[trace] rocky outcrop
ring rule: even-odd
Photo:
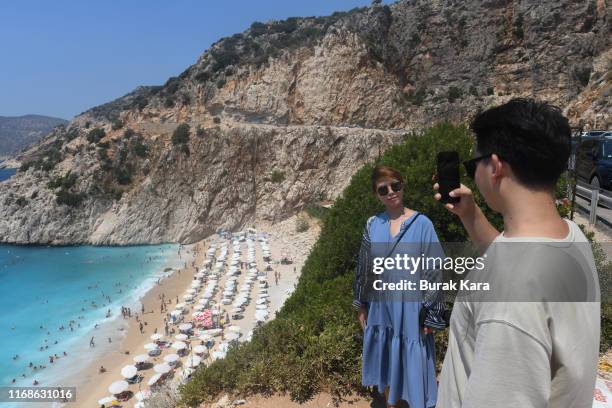
[[[574,125],[611,126],[610,95],[611,86],[610,11],[605,1],[446,1],[400,1],[390,6],[376,5],[330,16],[253,24],[247,31],[218,41],[182,74],[157,87],[141,87],[126,96],[83,113],[17,158],[25,164],[23,170],[0,186],[0,242],[125,244],[172,241],[191,242],[204,237],[219,227],[238,228],[256,221],[279,221],[320,200],[336,198],[357,168],[373,159],[411,130],[416,130],[442,120],[464,121],[479,109],[518,96],[535,96],[562,106]]]

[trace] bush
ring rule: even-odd
[[[425,99],[427,95],[427,89],[424,87],[420,87],[416,89],[414,93],[410,95],[409,99],[412,104],[419,106],[421,106]]]
[[[448,101],[452,103],[453,102],[463,96],[463,92],[460,88],[453,86],[451,86],[448,91],[447,97]]]
[[[118,119],[115,119],[112,124],[112,130],[117,130],[121,129],[124,125],[122,121]]]
[[[283,172],[276,170],[274,170],[271,175],[271,179],[270,180],[274,183],[280,183],[285,180],[285,176]]]
[[[105,137],[105,130],[102,128],[93,128],[87,135],[87,140],[91,143],[98,143],[101,139]]]
[[[135,131],[130,128],[127,128],[124,132],[123,137],[127,139],[128,139],[135,135]]]
[[[148,147],[142,143],[140,142],[136,142],[138,143],[134,144],[133,149],[135,154],[140,157],[146,157],[148,154]]]
[[[308,222],[305,218],[301,217],[297,219],[296,224],[296,231],[297,233],[301,233],[306,231],[308,230],[310,226]]]
[[[357,254],[363,229],[368,217],[383,210],[382,205],[371,192],[370,179],[373,164],[368,164],[359,170],[325,217],[320,235],[305,263],[297,287],[274,319],[255,331],[251,342],[241,344],[229,350],[227,357],[197,370],[191,381],[181,387],[183,402],[190,405],[212,400],[224,391],[244,395],[256,393],[288,393],[294,401],[303,403],[321,391],[329,392],[336,401],[350,393],[361,390],[361,331],[357,323],[352,305],[352,285]],[[378,162],[400,169],[406,181],[405,201],[407,205],[426,214],[433,222],[442,241],[465,241],[466,233],[458,219],[432,198],[431,177],[435,170],[435,156],[439,150],[458,150],[462,158],[470,157],[472,139],[466,127],[441,124],[420,135],[414,134],[406,138],[405,143],[391,147]],[[438,350],[443,350],[446,342],[446,332],[440,332],[436,336]],[[501,229],[501,218],[487,209],[482,210]],[[437,356],[439,364],[445,353],[439,352]],[[481,197],[476,193],[477,202],[482,203]],[[468,187],[475,187],[468,180]]]
[[[184,145],[188,143],[190,134],[190,128],[188,124],[182,123],[177,127],[173,133],[171,140],[173,145]]]
[[[84,194],[80,193],[72,193],[63,189],[56,193],[56,202],[61,205],[66,205],[72,207],[76,207],[82,202],[84,198]]]
[[[76,180],[78,179],[78,175],[67,172],[64,176],[56,178],[47,183],[48,188],[53,190],[60,187],[67,190],[71,188],[76,184]]]
[[[170,108],[174,106],[175,102],[173,98],[171,97],[166,97],[165,102],[164,100],[164,105],[166,108]]]
[[[205,133],[205,132],[204,128],[200,125],[199,124],[196,130],[196,135],[201,138],[204,137]]]
[[[22,196],[19,196],[15,202],[18,206],[23,207],[28,203],[26,202],[28,202],[26,198]]]
[[[487,95],[489,96],[494,95],[494,88],[492,87],[488,87],[487,90]]]

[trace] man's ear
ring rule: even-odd
[[[503,175],[507,175],[507,168],[506,164],[502,162],[496,154],[492,154],[490,160],[490,164],[492,165],[493,169],[492,176],[493,174],[494,179],[499,180]]]

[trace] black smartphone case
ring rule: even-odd
[[[445,152],[439,152],[437,156],[437,181],[439,185],[439,192],[442,196],[440,201],[444,203],[455,203],[459,201],[459,198],[449,196],[449,192],[460,187],[459,158],[457,151],[447,151]]]

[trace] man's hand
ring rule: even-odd
[[[445,206],[448,210],[462,218],[472,216],[476,208],[476,204],[471,189],[460,183],[460,187],[454,190],[453,190],[448,194],[452,197],[458,197],[460,200],[456,203],[446,203]],[[437,182],[432,186],[435,192],[434,197],[437,201],[441,199],[441,194],[437,192],[439,189],[439,185]]]
[[[367,316],[368,312],[366,308],[364,307],[360,307],[358,311],[358,319],[362,330],[365,330],[365,328],[367,320]]]

